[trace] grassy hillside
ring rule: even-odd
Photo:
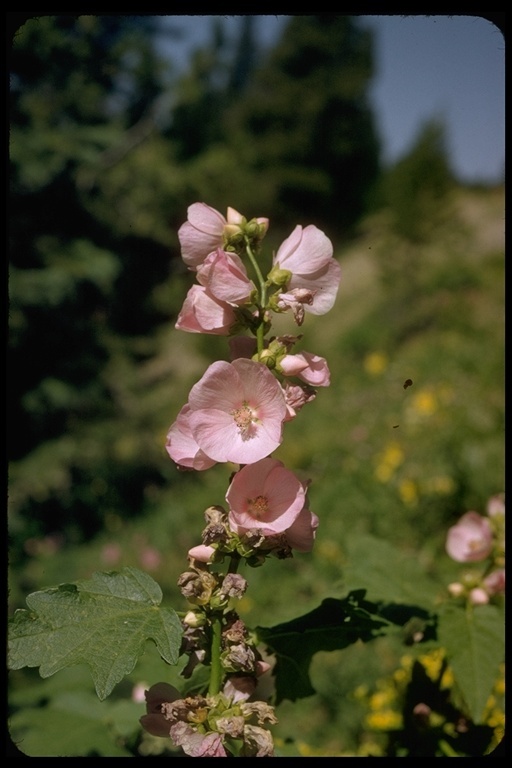
[[[343,270],[337,305],[327,316],[305,318],[302,348],[327,358],[332,380],[285,430],[285,440],[275,455],[310,482],[310,504],[321,520],[313,553],[282,562],[272,561],[246,575],[250,586],[240,611],[247,624],[270,626],[309,611],[326,596],[343,597],[351,587],[364,586],[365,561],[373,552],[361,550],[360,542],[381,541],[398,553],[412,554],[432,577],[443,583],[455,570],[443,551],[447,528],[466,510],[483,511],[488,497],[504,489],[504,190],[458,190],[449,219],[425,244],[413,245],[390,235],[385,212],[363,221],[358,238],[347,246],[335,242],[335,251]],[[147,489],[147,515],[135,522],[126,522],[119,513],[106,515],[104,533],[91,544],[71,548],[52,538],[31,543],[30,558],[22,572],[10,573],[13,605],[19,605],[27,591],[91,575],[91,571],[131,565],[148,570],[164,589],[168,602],[179,610],[183,605],[175,581],[186,565],[186,550],[199,542],[205,507],[223,503],[229,472],[225,466],[176,478],[176,470],[161,447],[154,450],[169,476],[169,489]],[[298,704],[283,704],[277,733],[283,744],[303,742],[303,754],[321,747],[325,755],[355,751],[362,737],[361,708],[354,698],[354,691],[397,663],[396,650],[373,645],[371,650],[356,648],[315,657],[312,677],[319,694]],[[227,356],[225,339],[206,340],[172,330],[164,341],[161,354],[141,372],[153,386],[151,401],[163,420],[154,442],[162,447],[166,432],[194,383],[212,359]],[[36,675],[17,673],[12,677],[16,701],[24,700],[27,679],[35,692],[40,684]],[[179,374],[168,387],[165,361],[180,360]],[[296,327],[284,316],[275,329],[294,334]],[[135,681],[146,672],[130,676]]]

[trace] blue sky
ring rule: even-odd
[[[499,179],[503,174],[505,150],[505,42],[501,31],[489,21],[476,16],[415,16],[411,17],[389,16],[363,17],[365,23],[375,30],[375,51],[377,75],[370,92],[384,146],[384,160],[395,160],[409,146],[422,122],[432,116],[440,117],[446,124],[452,165],[457,174],[466,181]]]
[[[392,163],[411,147],[422,124],[430,118],[440,118],[447,127],[447,140],[452,166],[459,180],[467,182],[495,182],[503,178],[505,150],[505,41],[500,29],[486,19],[469,15],[410,15],[362,16],[360,22],[374,31],[376,73],[370,87],[369,94],[382,144],[384,162]],[[189,49],[207,41],[212,16],[169,17],[187,33],[183,44],[172,43],[173,54],[184,60]],[[258,25],[268,44],[275,42],[286,20],[284,16],[267,15],[258,17]],[[237,30],[237,18],[223,16],[229,29]]]

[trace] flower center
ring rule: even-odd
[[[246,402],[242,406],[232,411],[231,414],[244,440],[252,437],[254,432],[253,427],[253,423],[257,421],[257,419],[253,411]]]
[[[253,499],[248,499],[248,511],[251,515],[257,519],[261,519],[268,511],[268,499],[264,496],[259,495]]]

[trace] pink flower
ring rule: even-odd
[[[255,676],[241,675],[231,675],[226,681],[223,688],[223,694],[229,698],[233,703],[243,701],[247,701],[255,692],[258,685],[258,679],[270,671],[272,665],[262,660],[257,660],[255,664]]]
[[[287,415],[285,421],[291,421],[305,404],[314,400],[316,396],[316,392],[312,389],[304,385],[296,385],[285,382],[283,385],[283,391],[287,408]]]
[[[194,708],[203,706],[203,700],[198,700],[196,705],[193,698],[183,700],[179,692],[172,686],[166,683],[157,683],[145,692],[147,714],[140,718],[140,722],[144,729],[152,735],[162,737],[170,737],[176,746],[181,746],[186,754],[196,757],[226,757],[227,755],[222,743],[222,736],[217,732],[200,733],[185,721],[188,717],[189,713],[194,714]]]
[[[191,548],[188,553],[188,557],[197,561],[205,563],[209,563],[212,557],[215,553],[215,548],[209,545],[198,545]]]
[[[147,732],[155,736],[165,737],[169,737],[171,724],[162,711],[162,704],[175,701],[181,699],[181,694],[172,686],[166,683],[157,683],[145,692],[146,706],[147,714],[140,718],[140,723]]]
[[[286,376],[297,376],[308,367],[308,363],[302,355],[296,354],[286,354],[279,362],[279,366],[282,372]]]
[[[161,562],[161,556],[160,552],[156,549],[152,547],[146,546],[142,550],[139,556],[140,561],[142,566],[147,570],[154,570],[158,568]]]
[[[474,605],[484,605],[489,603],[489,596],[485,589],[477,587],[472,589],[469,593],[469,598],[470,602]]]
[[[228,335],[231,328],[237,319],[233,308],[225,302],[220,300],[210,293],[203,285],[193,285],[189,290],[179,314],[175,325],[176,329],[194,333],[202,333],[214,335]]]
[[[292,310],[296,324],[300,326],[304,321],[305,313],[304,304],[312,305],[315,292],[305,288],[297,288],[285,293],[281,293],[277,295],[277,309],[281,311]]]
[[[448,531],[446,542],[446,551],[451,558],[458,562],[476,562],[484,559],[490,555],[493,547],[493,539],[492,530],[488,519],[481,516],[475,512],[471,511],[463,515],[456,525],[452,526]]]
[[[264,536],[283,532],[290,528],[300,513],[305,503],[305,490],[299,479],[278,460],[271,458],[265,458],[255,463],[244,466],[234,477],[227,491],[226,498],[230,508],[228,520],[230,527],[234,532],[240,534],[252,529],[258,529]]]
[[[266,366],[240,357],[231,363],[220,361],[211,364],[202,378],[190,391],[188,404],[190,408],[187,418],[193,440],[202,451],[213,461],[246,464],[255,462],[268,455],[279,446],[282,440],[282,427],[287,411],[283,393],[280,385]]]
[[[487,514],[489,517],[493,517],[505,515],[505,494],[498,494],[493,496],[488,500],[487,507]]]
[[[333,257],[333,250],[332,243],[323,232],[313,225],[303,228],[299,224],[287,239],[282,243],[274,257],[273,262],[274,267],[291,272],[291,278],[286,287],[286,294],[293,294],[298,289],[306,289],[310,294],[303,294],[308,299],[302,302],[302,306],[305,311],[317,315],[323,315],[332,308],[336,297],[341,277],[341,269],[338,263]],[[296,297],[302,295],[295,293]]]
[[[180,721],[171,726],[170,733],[172,740],[176,746],[181,746],[184,752],[188,755],[194,757],[228,757],[222,742],[222,736],[216,732],[211,732],[204,734],[198,732],[185,722]]]
[[[243,216],[232,208],[227,208],[227,218],[211,207],[203,203],[193,203],[187,210],[188,220],[178,229],[178,237],[180,242],[183,261],[192,270],[196,270],[208,255],[219,248],[223,248],[231,236],[243,232],[242,227],[246,224]],[[268,230],[268,218],[258,218],[253,220],[260,228],[260,237]]]
[[[287,376],[297,376],[308,384],[315,386],[330,386],[330,372],[326,360],[319,356],[307,352],[303,352],[293,355],[286,355],[280,362],[280,366],[283,372]]]
[[[488,594],[492,596],[505,593],[505,569],[499,569],[490,573],[484,580],[484,586]]]
[[[292,525],[285,533],[287,541],[290,547],[298,552],[305,553],[312,550],[319,522],[318,517],[310,511],[306,504]]]
[[[188,404],[181,409],[176,420],[170,429],[167,435],[166,449],[169,455],[178,466],[185,468],[197,470],[205,470],[213,466],[216,462],[205,454],[199,447],[193,437],[189,421],[190,417],[190,408]]]
[[[210,294],[220,301],[235,305],[244,303],[249,299],[252,292],[256,290],[253,282],[249,279],[244,265],[239,256],[233,253],[224,252],[220,248],[209,254],[197,270],[197,278],[200,284],[207,288]]]
[[[204,203],[194,203],[187,209],[188,220],[178,229],[178,237],[180,242],[183,260],[188,267],[195,270],[209,254],[224,245],[224,229],[227,223],[226,218],[216,210]]]

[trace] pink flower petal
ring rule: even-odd
[[[219,361],[212,364],[199,382],[192,387],[189,396],[190,415],[189,422],[193,438],[205,454],[216,461],[224,462],[228,461],[241,464],[252,463],[270,454],[280,444],[282,437],[282,425],[287,413],[283,392],[280,385],[265,365],[239,357],[231,363]]]
[[[235,474],[225,497],[230,507],[229,518],[230,526],[237,534],[252,529],[259,529],[267,536],[287,530],[298,516],[305,502],[305,491],[299,479],[278,460],[270,458],[265,458],[255,463],[247,465]]]
[[[171,736],[172,740],[176,746],[181,746],[186,754],[193,757],[226,757],[227,755],[222,743],[222,738],[220,734],[215,732],[211,732],[205,735],[198,732],[185,722],[178,722],[171,726]]]
[[[330,386],[330,372],[326,360],[319,356],[304,351],[301,355],[308,365],[301,371],[298,374],[300,379],[313,386]]]
[[[219,248],[214,252],[209,254],[202,264],[197,269],[197,280],[218,300],[234,304],[241,304],[248,300],[255,287],[251,280],[249,280],[245,267],[238,255],[225,252]]]
[[[314,290],[313,301],[309,304],[304,304],[304,311],[314,315],[322,315],[328,312],[332,307],[336,299],[341,278],[341,268],[337,261],[332,259],[324,268],[315,273],[305,276],[297,274],[293,274],[288,287],[290,291],[296,289],[309,289]]]
[[[203,203],[195,203],[188,207],[188,220],[178,229],[178,237],[180,242],[183,261],[190,269],[195,270],[210,253],[223,245],[223,235],[226,219],[218,211]]]
[[[324,268],[333,255],[333,247],[331,242],[323,232],[313,225],[302,228],[299,224],[281,245],[274,258],[274,264],[279,264],[280,269],[287,269],[294,274],[307,275],[312,274]]]
[[[470,511],[464,514],[455,526],[451,527],[448,531],[446,542],[446,551],[451,558],[458,562],[475,562],[483,560],[491,554],[493,546],[492,530],[488,518],[480,516],[477,512]]]
[[[189,290],[175,325],[176,329],[194,333],[202,333],[216,335],[228,335],[231,328],[237,319],[232,307],[214,296],[202,285],[193,285]]]
[[[333,248],[331,242],[324,233],[312,224],[304,228],[297,226],[290,235],[282,244],[274,257],[273,264],[292,273],[292,276],[287,286],[287,295],[298,289],[310,292],[313,296],[312,302],[302,304],[302,310],[318,315],[324,314],[332,308],[337,294],[341,277],[341,269],[338,263],[333,257]]]
[[[166,449],[169,455],[177,465],[185,468],[199,470],[205,470],[213,466],[216,462],[208,456],[200,449],[191,433],[190,424],[190,408],[187,403],[181,410],[176,420],[170,429],[167,436]]]
[[[286,532],[286,538],[290,547],[298,552],[305,553],[312,550],[319,522],[319,518],[305,506],[299,515]]]
[[[216,550],[214,547],[207,545],[198,545],[188,550],[188,557],[203,563],[209,563]]]

